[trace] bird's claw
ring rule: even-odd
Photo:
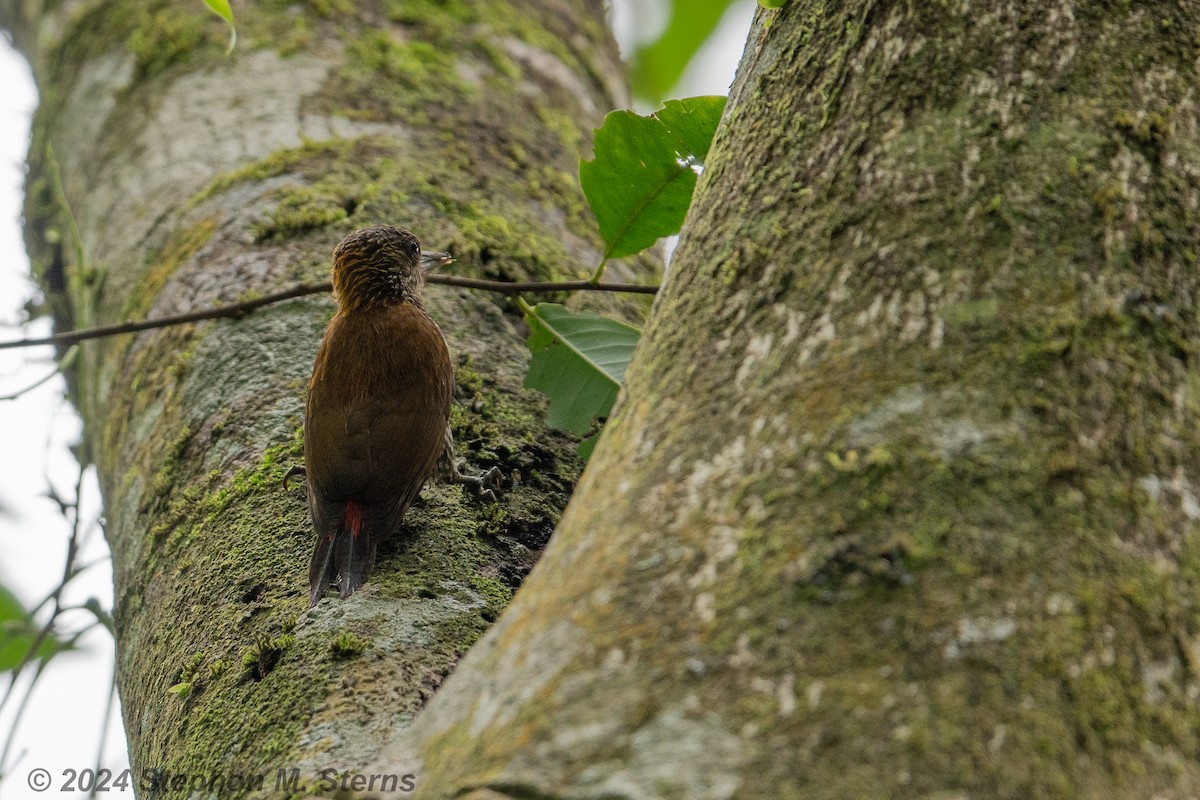
[[[282,486],[284,490],[289,490],[289,482],[292,477],[299,476],[306,476],[306,470],[304,465],[300,464],[298,465],[294,465],[284,474],[282,481]]]
[[[497,503],[496,491],[501,488],[503,475],[500,470],[494,466],[481,473],[472,475],[464,473],[458,463],[453,463],[450,477],[452,482],[463,484],[478,498],[487,503]]]

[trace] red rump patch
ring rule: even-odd
[[[346,503],[343,515],[343,527],[348,530],[356,538],[360,534],[362,527],[362,507],[357,501],[349,500]]]

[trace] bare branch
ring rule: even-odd
[[[588,280],[549,282],[508,282],[434,274],[426,276],[426,283],[485,290],[508,295],[523,293],[541,293],[565,291],[598,291],[622,293],[656,294],[659,288],[657,285],[606,282],[594,283]]]
[[[0,349],[6,349],[44,345],[69,345],[87,340],[220,318],[240,318],[259,308],[292,299],[332,291],[330,282],[318,284],[302,284],[287,290],[236,303],[168,317],[119,323],[72,331],[61,332],[47,336],[26,338],[0,342]],[[509,282],[441,275],[430,275],[426,277],[427,283],[490,291],[503,294],[591,291],[654,294],[659,290],[655,285],[620,283],[592,283],[586,280],[562,282]]]

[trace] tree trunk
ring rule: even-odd
[[[420,774],[422,797],[721,798],[971,798],[1188,797],[1200,792],[1200,627],[1195,610],[1200,570],[1196,351],[1200,188],[1200,117],[1195,90],[1200,8],[1190,3],[977,2],[790,1],[779,11],[761,10],[669,276],[611,422],[545,555],[511,606],[375,771],[402,767]]]
[[[536,0],[532,2],[236,3],[240,44],[231,58],[222,54],[228,32],[199,2],[40,3],[0,1],[0,20],[33,63],[43,101],[35,123],[27,206],[28,243],[61,327],[80,327],[200,309],[327,277],[331,247],[347,232],[379,221],[411,228],[429,248],[453,251],[458,273],[504,279],[578,278],[599,262],[599,245],[575,179],[577,160],[593,125],[623,98],[621,71],[599,0]],[[133,766],[144,789],[156,775],[225,780],[299,768],[302,786],[317,768],[353,769],[376,755],[381,742],[408,723],[521,582],[560,515],[580,467],[571,439],[543,428],[540,397],[522,388],[525,355],[517,308],[491,296],[429,286],[425,298],[457,358],[458,401],[452,422],[459,453],[480,467],[498,465],[508,478],[498,506],[486,506],[455,487],[429,486],[362,592],[306,613],[306,565],[314,540],[301,488],[280,489],[282,473],[299,460],[304,386],[332,303],[327,297],[298,300],[239,319],[167,328],[86,343],[70,385],[85,422],[85,450],[100,472],[115,573],[118,675]],[[638,306],[611,299],[596,302],[635,316]]]

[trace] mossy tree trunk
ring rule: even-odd
[[[597,264],[600,250],[575,179],[577,160],[604,111],[622,102],[624,80],[599,0],[235,3],[240,44],[231,58],[223,54],[227,30],[199,1],[46,2],[0,1],[0,20],[33,64],[42,100],[35,123],[27,204],[28,246],[62,327],[80,327],[204,308],[327,277],[330,249],[348,231],[381,221],[413,229],[430,248],[454,251],[460,273],[504,279],[579,278]],[[456,487],[431,486],[381,560],[367,589],[306,613],[306,564],[314,540],[301,489],[280,489],[283,472],[299,459],[304,385],[332,303],[328,296],[300,300],[238,319],[157,330],[85,344],[70,384],[85,423],[85,450],[98,466],[114,563],[119,682],[135,771],[218,778],[296,768],[307,782],[316,766],[351,770],[376,754],[383,739],[408,723],[520,583],[562,512],[580,467],[571,439],[543,428],[540,397],[521,388],[525,364],[519,311],[494,297],[430,286],[425,297],[457,357],[458,402],[452,420],[460,454],[480,467],[498,465],[508,478],[499,504],[488,508]],[[611,298],[597,302],[635,317],[639,308]]]
[[[669,275],[613,418],[548,550],[505,615],[471,652],[411,730],[393,743],[378,769],[415,769],[426,797],[825,798],[970,798],[1189,797],[1200,791],[1200,588],[1197,303],[1200,286],[1200,111],[1196,96],[1200,6],[1190,3],[981,2],[943,3],[790,0],[779,12],[759,10],[731,99]]]

